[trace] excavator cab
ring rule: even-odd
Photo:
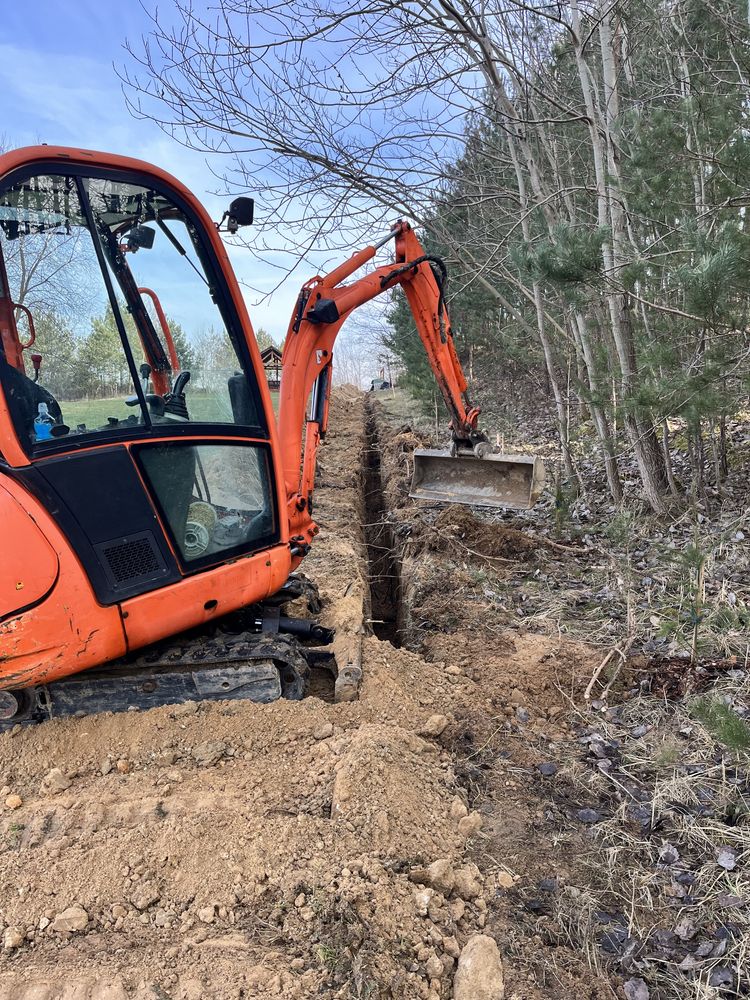
[[[35,473],[54,489],[64,491],[72,515],[83,525],[95,549],[120,534],[117,552],[138,551],[129,581],[120,556],[115,567],[105,555],[103,599],[142,586],[135,580],[153,574],[185,573],[274,540],[277,528],[266,417],[246,340],[196,220],[177,195],[143,177],[59,167],[27,170],[5,184],[0,194],[0,263],[8,293],[3,299],[5,357],[0,364],[0,378],[15,437]],[[99,531],[108,468],[128,465],[129,499],[109,526]],[[136,515],[129,526],[143,530],[121,530],[137,494],[157,511],[163,531],[149,530]],[[26,375],[25,352],[34,342],[42,357],[38,382]],[[21,340],[11,329],[27,317],[34,335]]]
[[[539,484],[536,463],[494,457],[469,402],[444,299],[445,265],[423,248],[407,221],[398,221],[382,239],[302,286],[283,346],[277,420],[255,338],[222,238],[253,220],[252,199],[236,198],[217,225],[180,181],[154,166],[129,158],[82,150],[41,146],[0,154],[0,659],[0,726],[72,711],[151,705],[204,697],[299,698],[304,693],[310,660],[287,636],[337,645],[336,657],[346,664],[353,658],[329,629],[279,614],[301,578],[292,576],[319,532],[313,512],[317,447],[326,434],[335,342],[341,326],[359,306],[400,285],[449,413],[455,455],[449,459],[417,457],[421,494],[438,499],[526,506]],[[391,261],[352,277],[391,241]],[[439,485],[447,469],[451,489]]]
[[[66,703],[59,686],[75,673],[92,689],[90,668],[107,665],[109,679],[124,667],[122,658],[262,601],[285,586],[292,564],[274,415],[251,325],[217,227],[191,193],[163,170],[128,158],[53,147],[36,147],[0,155],[0,519],[3,553],[0,563],[0,719],[58,711]],[[244,633],[213,648],[171,650],[139,695],[120,678],[96,706],[140,704],[144,697],[178,700],[200,696],[272,698],[300,688],[296,654],[283,652],[279,667],[267,646],[260,667]],[[211,668],[198,675],[193,660]]]

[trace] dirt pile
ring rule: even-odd
[[[410,694],[410,680],[425,667],[408,654],[380,650],[377,640],[368,640],[366,683],[359,703],[333,706],[314,700],[258,706],[230,702],[56,722],[0,740],[0,766],[5,784],[22,798],[22,806],[4,814],[2,915],[7,937],[0,996],[43,996],[40,985],[64,977],[81,987],[90,980],[128,996],[245,996],[332,996],[355,975],[371,983],[370,996],[430,996],[426,964],[435,954],[442,962],[442,941],[480,926],[476,899],[434,897],[423,914],[408,869],[443,857],[459,868],[464,844],[454,806],[458,792],[449,754],[433,739],[419,736],[431,714]],[[433,667],[432,691],[449,698],[448,686]],[[68,781],[66,789],[44,781],[54,765]]]
[[[451,505],[440,512],[432,523],[423,520],[411,534],[415,541],[414,552],[422,550],[440,552],[452,549],[456,554],[481,558],[510,561],[527,559],[541,546],[540,542],[520,530],[500,524],[480,520],[466,507]]]

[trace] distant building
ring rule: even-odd
[[[261,358],[264,366],[266,378],[269,388],[273,391],[277,391],[280,387],[282,353],[276,346],[272,345],[261,351]]]

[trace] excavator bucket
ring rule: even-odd
[[[459,453],[455,458],[447,451],[432,449],[416,449],[414,453],[414,469],[410,495],[414,498],[481,506],[502,507],[510,509],[527,509],[533,506],[541,491],[544,481],[544,468],[540,458],[518,455],[491,455],[480,459],[469,453]]]

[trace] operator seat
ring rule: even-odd
[[[28,450],[33,442],[33,426],[40,403],[46,403],[49,414],[57,424],[63,423],[62,411],[55,397],[47,390],[36,383],[22,372],[9,364],[4,359],[0,359],[0,378],[17,434],[24,448]]]

